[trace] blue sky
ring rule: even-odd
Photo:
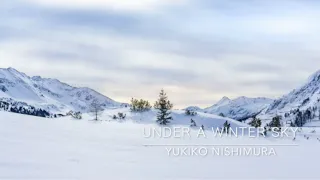
[[[180,0],[62,0],[5,0],[0,2],[0,67],[13,67],[30,75],[37,75],[56,78],[76,86],[89,86],[116,100],[126,102],[132,97],[143,98],[153,101],[161,88],[165,88],[177,108],[190,105],[209,106],[224,96],[234,98],[240,96],[256,97],[261,96],[276,98],[299,86],[314,72],[320,69],[320,23],[320,2],[310,0],[272,0],[268,1],[248,0]]]

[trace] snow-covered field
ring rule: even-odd
[[[47,119],[4,112],[0,112],[0,179],[69,179],[84,179],[93,180],[98,179],[127,180],[131,179],[142,180],[182,180],[241,179],[245,180],[274,179],[297,179],[305,180],[309,179],[320,180],[319,170],[320,166],[320,143],[317,139],[316,133],[307,140],[300,134],[295,141],[289,138],[278,139],[270,138],[250,138],[246,137],[236,138],[225,137],[221,138],[214,138],[210,136],[206,138],[197,138],[193,136],[189,138],[170,138],[166,139],[154,138],[145,138],[143,133],[146,128],[158,128],[157,124],[151,123],[155,120],[154,111],[141,114],[131,114],[125,108],[119,111],[127,112],[127,120],[121,123],[113,121],[111,116],[119,110],[109,110],[100,118],[104,121],[90,121],[91,117],[86,115],[82,120],[75,120],[68,117],[57,119]],[[215,144],[243,145],[250,144],[278,145],[295,144],[299,146],[275,146],[276,156],[249,157],[245,156],[220,156],[209,154],[205,156],[169,156],[165,146],[149,146],[158,144],[183,144],[187,146]],[[204,124],[206,128],[222,126],[226,119],[216,116],[199,113],[194,119],[200,124]],[[173,126],[188,125],[190,117],[185,116],[182,111],[176,111],[172,114],[175,119]],[[243,124],[230,120],[233,127],[241,126]],[[191,132],[192,136],[198,133],[198,128]]]

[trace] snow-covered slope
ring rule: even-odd
[[[194,116],[190,116],[186,115],[184,110],[173,110],[171,111],[172,113],[173,121],[171,121],[170,125],[183,125],[188,126],[192,124],[190,122],[192,118],[200,128],[201,124],[208,128],[217,127],[223,127],[223,125],[227,120],[231,125],[231,127],[238,127],[247,126],[247,125],[238,121],[229,118],[218,116],[213,114],[209,114],[200,112],[196,115]],[[157,110],[153,109],[149,111],[141,113],[132,112],[131,113],[130,108],[119,108],[115,109],[109,109],[105,110],[100,119],[108,121],[113,120],[113,115],[117,115],[119,112],[124,114],[126,115],[126,119],[132,120],[135,122],[145,124],[155,124],[156,122],[157,114]],[[90,119],[90,115],[83,115],[88,119]]]
[[[180,180],[239,179],[272,179],[276,180],[291,179],[299,180],[314,179],[320,179],[318,163],[320,143],[314,136],[307,140],[302,136],[298,136],[295,142],[290,139],[252,138],[246,137],[232,138],[228,137],[214,138],[211,134],[207,129],[208,138],[197,138],[197,129],[191,131],[192,138],[144,138],[144,129],[159,128],[158,125],[133,123],[132,120],[139,121],[141,116],[148,116],[148,112],[141,115],[136,114],[134,119],[121,123],[113,121],[89,121],[89,119],[73,120],[69,117],[60,118],[53,120],[4,112],[0,112],[0,179],[66,179],[89,180],[93,179],[132,180]],[[277,156],[241,156],[213,155],[210,144],[220,144],[230,148],[245,146],[249,144],[274,147],[276,151]],[[176,147],[176,150],[186,148],[205,148],[209,150],[207,156],[197,155],[184,155],[178,156],[168,155],[166,148],[171,148],[171,144],[184,145]],[[222,122],[214,118],[208,118],[209,121],[218,125]],[[289,147],[284,144],[298,144],[299,146]],[[155,144],[163,144],[169,146],[151,146]],[[175,117],[182,116],[177,113]]]
[[[80,111],[84,112],[88,110],[93,100],[98,100],[105,107],[120,107],[122,104],[115,101],[91,89],[87,88],[81,88],[73,87],[67,84],[63,83],[56,79],[42,78],[40,76],[30,77],[25,74],[18,71],[12,68],[4,69],[0,69],[0,98],[4,101],[9,98],[13,99],[17,101],[24,102],[33,106],[42,108],[47,110],[51,112],[65,112],[71,110],[76,111]]]
[[[263,112],[259,115],[263,119],[270,119],[276,115],[282,115],[284,119],[294,121],[297,115],[297,110],[303,113],[307,110],[310,110],[313,118],[316,118],[313,116],[319,116],[320,104],[320,71],[317,72],[310,76],[307,81],[304,85],[294,90],[288,94],[276,100]],[[288,118],[285,118],[285,114],[287,114]]]
[[[268,107],[273,101],[272,99],[264,98],[258,97],[260,98],[253,98],[243,97],[243,96],[232,100],[227,97],[223,97],[219,102],[212,106],[204,109],[204,112],[218,115],[222,114],[226,117],[227,117],[238,120],[243,120],[249,118],[258,114],[264,109]]]
[[[267,110],[266,113],[277,113],[288,112],[291,110],[298,109],[302,110],[306,109],[310,107],[319,106],[320,104],[320,71],[319,71],[310,76],[307,82],[301,87],[294,90],[288,94],[277,100],[273,103],[270,106]]]

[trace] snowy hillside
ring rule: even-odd
[[[223,125],[227,120],[231,125],[231,127],[237,127],[248,126],[245,124],[229,118],[225,118],[217,115],[203,113],[199,112],[197,115],[193,116],[189,116],[185,114],[185,111],[181,110],[173,110],[172,113],[173,121],[171,121],[170,125],[180,125],[189,126],[190,124],[190,120],[193,119],[199,127],[203,125],[208,128],[217,127],[223,127]],[[131,120],[137,123],[146,124],[155,124],[156,122],[157,114],[157,110],[152,109],[152,110],[145,112],[140,113],[136,112],[132,112],[131,113],[130,108],[120,108],[116,109],[109,109],[105,111],[104,112],[101,116],[100,120],[112,121],[113,119],[113,115],[117,115],[119,112],[124,114],[126,115],[126,119]],[[85,118],[90,119],[90,115],[85,115]]]
[[[58,80],[54,79],[42,78],[39,76],[34,77],[30,77],[25,74],[18,71],[12,68],[6,69],[0,69],[0,99],[3,101],[15,100],[17,101],[24,102],[32,106],[38,107],[54,113],[57,112],[66,112],[70,110],[83,112],[88,111],[89,107],[93,100],[98,100],[105,108],[110,107],[120,107],[121,103],[116,102],[113,100],[91,89],[87,88],[81,88],[73,87],[67,84],[63,83]]]
[[[310,107],[319,106],[320,104],[320,71],[319,71],[310,76],[307,82],[301,87],[294,90],[288,94],[277,100],[273,103],[270,106],[267,110],[266,113],[281,113],[290,112],[291,110],[298,109],[304,110]]]
[[[223,115],[223,116],[238,120],[243,120],[251,117],[258,114],[264,109],[268,107],[273,101],[272,99],[264,98],[256,98],[240,97],[232,100],[227,97],[223,97],[219,102],[212,106],[201,110],[202,112],[211,113],[209,114]]]
[[[144,128],[159,128],[154,124],[133,123],[143,118],[145,122],[150,115],[149,113],[132,115],[128,114],[129,119],[121,123],[113,121],[90,121],[89,115],[81,120],[74,120],[69,117],[58,118],[54,120],[4,112],[0,112],[0,144],[1,148],[0,159],[0,179],[69,179],[86,180],[90,179],[141,180],[197,180],[220,179],[264,179],[268,178],[276,180],[285,179],[303,180],[308,179],[319,179],[318,162],[310,159],[319,159],[320,142],[313,137],[308,141],[300,135],[296,141],[297,147],[290,147],[283,144],[293,144],[292,139],[248,138],[250,137],[234,138],[227,137],[221,138],[214,138],[210,136],[206,138],[169,138],[164,139],[154,138],[144,138],[143,132]],[[244,156],[221,156],[209,154],[205,156],[194,155],[180,156],[168,155],[166,147],[158,146],[151,146],[155,144],[183,144],[194,148],[198,145],[218,144],[240,146],[248,144],[265,144],[265,146],[273,146],[276,150],[277,156],[248,157]],[[214,115],[201,116],[204,122],[219,125],[224,121],[209,117]],[[117,112],[108,111],[100,118],[108,119],[110,115]],[[183,117],[183,112],[174,113],[175,118]],[[190,134],[195,137],[197,131],[193,130]],[[127,112],[126,108],[120,111]],[[182,119],[177,121],[181,123]]]
[[[276,115],[281,115],[283,119],[284,123],[288,121],[294,123],[299,120],[298,126],[304,125],[306,123],[311,123],[314,119],[319,120],[320,106],[320,70],[308,78],[307,82],[302,86],[294,90],[288,94],[278,99],[273,103],[263,112],[259,116],[263,119],[270,119]]]

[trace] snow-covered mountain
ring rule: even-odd
[[[242,97],[237,98],[232,100],[226,97],[224,97],[216,104],[210,107],[204,109],[205,112],[213,114],[222,114],[227,117],[238,120],[243,120],[249,118],[258,114],[264,109],[268,107],[273,101],[272,99],[264,98],[261,97],[257,98],[250,98],[242,96]]]
[[[11,68],[4,69],[0,68],[0,100],[5,101],[12,101],[12,100],[26,103],[33,106],[44,109],[50,112],[56,113],[57,112],[66,112],[71,110],[85,112],[89,110],[92,101],[96,100],[102,104],[105,108],[112,107],[119,107],[124,104],[115,101],[89,88],[81,88],[73,87],[58,80],[57,79],[43,78],[39,76],[30,77],[23,73]]]
[[[239,120],[244,120],[249,118],[258,114],[269,106],[273,101],[272,99],[264,98],[261,97],[257,98],[250,98],[242,96],[242,97],[237,98],[232,100],[227,97],[223,97],[222,99],[212,106],[211,106],[200,111],[212,114],[221,115],[234,119]]]
[[[208,112],[212,112],[216,111],[219,107],[225,106],[231,103],[232,101],[232,100],[225,96],[215,104],[214,105],[204,109],[204,110]]]
[[[273,115],[283,115],[297,110],[302,111],[309,109],[312,111],[315,111],[319,109],[320,105],[320,71],[317,71],[317,72],[310,76],[307,81],[304,85],[292,91],[288,94],[276,100],[268,107],[264,113],[261,114],[272,116]]]

